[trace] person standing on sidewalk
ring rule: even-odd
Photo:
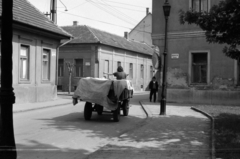
[[[151,103],[152,99],[152,95],[153,97],[154,102],[156,102],[156,94],[158,90],[158,82],[157,82],[155,77],[154,76],[149,84],[150,94],[150,98],[149,96],[150,100]]]

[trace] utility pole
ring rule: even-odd
[[[2,44],[1,51],[2,58],[1,61],[1,77],[0,100],[0,108],[1,106],[0,115],[1,124],[0,139],[0,158],[3,159],[16,159],[17,155],[14,135],[13,118],[13,105],[15,102],[15,96],[13,90],[12,84],[13,80],[12,70],[13,66],[12,55],[13,48],[12,47],[12,39],[13,33],[12,29],[13,15],[13,0],[2,0],[2,19],[1,26],[2,24],[1,33]]]
[[[57,7],[57,0],[51,0],[50,10],[51,14],[51,19],[56,25],[57,23],[57,15],[56,11]]]

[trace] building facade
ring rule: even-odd
[[[117,71],[117,67],[121,65],[126,73],[129,74],[127,79],[131,80],[134,86],[135,90],[142,90],[147,89],[148,83],[151,79],[153,75],[153,70],[152,65],[151,58],[153,51],[151,47],[143,43],[132,41],[123,37],[118,36],[110,33],[86,26],[80,26],[76,24],[72,26],[61,27],[66,31],[70,33],[74,36],[74,40],[64,46],[60,48],[60,52],[58,68],[58,89],[61,91],[68,91],[69,75],[69,70],[66,63],[70,63],[74,65],[72,72],[72,76],[71,81],[72,85],[71,90],[72,91],[76,88],[79,80],[84,77],[92,77],[101,78],[105,76],[107,78],[114,79],[114,77],[110,75],[103,74],[103,72],[112,73]]]
[[[14,91],[16,98],[16,103],[21,103],[38,102],[47,101],[55,99],[57,95],[56,80],[56,64],[57,60],[58,50],[61,44],[60,41],[63,39],[70,39],[71,35],[64,31],[59,27],[54,24],[32,5],[26,0],[22,0],[20,1],[14,1],[13,15],[14,19],[13,24],[13,72],[12,70],[13,78],[13,85]],[[1,52],[0,54],[0,60],[1,58]],[[0,12],[2,9],[0,7]]]
[[[145,43],[149,45],[150,46],[152,46],[152,36],[151,38],[152,32],[152,15],[149,11],[147,7],[146,16],[132,29],[129,33],[129,39]]]
[[[171,6],[171,10],[168,22],[168,35],[167,74],[167,101],[170,102],[195,103],[210,104],[216,104],[239,105],[240,101],[240,91],[239,87],[240,83],[239,64],[236,60],[231,59],[225,56],[222,51],[224,45],[216,44],[210,44],[206,41],[205,32],[195,25],[180,24],[179,17],[179,11],[182,10],[186,11],[190,9],[198,11],[200,10],[209,11],[214,4],[218,4],[221,0],[177,0],[179,1],[169,0]],[[152,7],[153,5],[153,14],[152,12],[153,19],[152,34],[153,44],[159,46],[161,53],[163,53],[164,48],[165,26],[165,19],[162,6],[166,0],[153,0]]]

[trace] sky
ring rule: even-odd
[[[73,21],[78,21],[78,25],[85,25],[115,34],[120,36],[124,36],[124,32],[130,32],[146,15],[146,8],[149,8],[149,11],[152,12],[152,0],[57,0],[57,26],[69,26],[73,25]],[[43,13],[50,12],[50,0],[27,0],[37,8]]]

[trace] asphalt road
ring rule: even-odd
[[[146,118],[146,115],[139,104],[139,100],[147,99],[149,95],[135,95],[133,99],[130,102],[131,108],[130,106],[129,116],[126,117],[122,116],[120,122],[113,122],[111,114],[104,114],[100,116],[94,112],[91,121],[84,121],[83,112],[85,102],[81,102],[75,106],[71,105],[67,105],[44,109],[36,110],[14,114],[14,125],[16,146],[17,146],[18,159],[61,159],[76,158],[80,159],[83,158],[107,144],[121,135],[127,132],[135,130],[143,125]]]

